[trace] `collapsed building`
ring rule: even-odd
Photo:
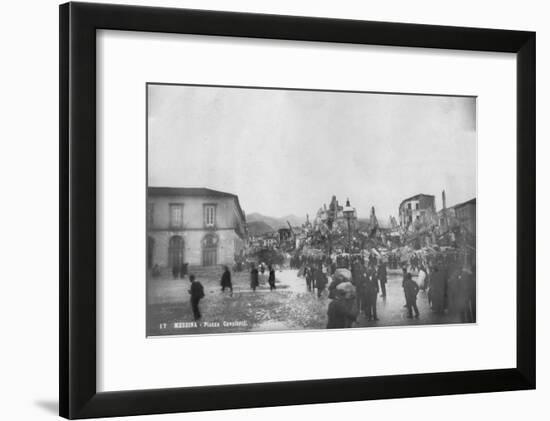
[[[427,194],[418,194],[402,201],[399,207],[399,221],[400,245],[424,252],[434,254],[441,253],[452,254],[454,261],[475,265],[476,235],[476,198],[448,207],[445,191],[442,191],[442,210],[436,211],[435,205],[435,197]]]
[[[426,194],[418,194],[403,200],[399,206],[399,212],[400,226],[407,231],[412,231],[420,227],[432,224],[435,222],[436,211],[435,208],[435,196]]]

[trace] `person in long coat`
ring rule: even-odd
[[[224,266],[224,271],[222,275],[221,282],[221,289],[223,293],[227,287],[230,291],[230,295],[234,294],[233,293],[232,283],[231,278],[231,274],[229,269],[228,266]]]
[[[386,265],[384,262],[380,262],[377,272],[377,277],[379,282],[379,286],[381,291],[381,297],[384,298],[386,297],[386,293],[387,273]]]
[[[352,265],[351,270],[351,274],[352,276],[351,281],[353,285],[357,288],[359,282],[361,271],[365,269],[362,267],[361,263],[359,260],[355,260]]]
[[[335,299],[332,300],[328,307],[327,314],[328,318],[327,329],[338,329],[351,327],[356,320],[357,316],[357,312],[355,306],[355,298],[346,299],[346,292],[342,290],[336,289],[335,292]]]
[[[364,311],[366,307],[364,292],[365,285],[366,281],[366,269],[360,261],[356,261],[353,265],[351,270],[352,276],[351,282],[355,286],[356,290],[356,298],[357,302],[358,312]]]
[[[402,268],[402,286],[404,290],[405,284],[405,282],[408,276],[408,270],[406,265],[403,265]],[[406,294],[405,296],[405,303],[403,307],[407,308],[406,299]]]
[[[320,298],[327,285],[328,281],[327,275],[323,272],[322,268],[322,264],[319,264],[319,265],[315,271],[315,286],[317,289],[317,294],[318,298]]]
[[[270,288],[270,290],[272,290],[276,289],[275,282],[275,271],[272,266],[273,265],[269,265],[269,274],[268,281]]]
[[[412,279],[412,274],[408,273],[404,282],[403,283],[404,292],[406,297],[407,313],[408,319],[413,317],[412,313],[414,309],[415,317],[418,318],[419,316],[419,311],[416,302],[417,296],[419,289],[418,285]]]
[[[446,280],[445,272],[438,265],[434,265],[431,275],[429,295],[433,311],[440,314],[444,312],[445,308]]]
[[[466,267],[455,270],[449,279],[448,288],[449,313],[460,319],[461,322],[466,323],[473,321],[473,317],[470,297],[472,293],[471,289],[475,288],[475,284],[472,280],[472,273],[470,269]]]
[[[188,291],[190,295],[190,300],[194,318],[197,321],[201,319],[201,314],[200,310],[199,305],[200,300],[205,296],[203,287],[200,282],[195,280],[195,277],[192,273],[189,277],[191,284],[190,288]]]
[[[255,292],[257,287],[259,286],[259,272],[256,266],[252,265],[250,273],[250,283],[251,289]]]
[[[304,273],[306,281],[307,290],[311,293],[314,289],[314,276],[312,268],[308,265],[306,267],[305,265]]]
[[[376,303],[379,290],[378,283],[375,269],[371,269],[367,271],[365,288],[364,292],[366,305],[365,318],[366,316],[370,322],[372,320],[377,321],[378,319],[377,314]]]

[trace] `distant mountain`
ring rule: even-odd
[[[303,225],[306,221],[306,217],[301,217],[291,214],[292,215],[287,215],[281,218],[279,218],[281,222],[283,222],[285,227],[288,226],[287,221],[293,226],[299,226]]]
[[[305,218],[294,215],[288,215],[280,218],[272,217],[264,215],[257,213],[252,213],[245,216],[250,230],[250,224],[257,222],[262,222],[269,226],[274,230],[288,227],[287,220],[293,226],[300,226],[305,222]]]
[[[269,232],[273,232],[274,231],[273,227],[269,225],[266,222],[259,220],[255,221],[247,221],[248,231],[249,235],[254,236],[259,236]]]

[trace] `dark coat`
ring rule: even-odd
[[[381,284],[387,282],[387,273],[386,266],[383,264],[381,264],[378,269],[377,275],[379,280]]]
[[[204,297],[204,290],[202,284],[198,281],[193,281],[190,288],[189,292],[191,296],[191,300],[197,300],[197,301]]]
[[[268,282],[270,285],[274,285],[275,283],[275,272],[272,268],[269,272]]]
[[[315,273],[315,285],[318,290],[324,290],[328,282],[327,276],[325,275],[321,269],[317,269]]]
[[[360,282],[360,278],[362,274],[363,271],[364,273],[364,268],[359,262],[355,262],[352,267],[351,271],[352,277],[352,284],[356,286],[357,287]]]
[[[357,314],[354,310],[351,301],[341,298],[332,301],[329,305],[327,313],[328,317],[328,321],[327,326],[328,329],[334,329],[350,327],[352,322],[356,321]]]
[[[405,294],[406,300],[409,301],[415,301],[418,293],[419,289],[418,285],[411,279],[405,279],[403,282],[403,286]]]
[[[445,307],[446,281],[446,275],[444,271],[439,269],[431,273],[430,278],[430,295],[432,303],[432,307],[437,311],[442,311]]]
[[[253,268],[250,273],[250,279],[251,287],[257,287],[259,284],[259,273],[257,268]]]
[[[379,289],[377,279],[375,275],[371,275],[367,276],[365,284],[365,292],[368,296],[372,296],[376,297],[377,293],[378,295]]]
[[[307,265],[304,269],[304,274],[307,281],[309,281],[313,280],[313,270],[308,266]]]
[[[328,293],[329,291],[328,298],[331,299],[335,299],[336,297],[336,287],[341,283],[345,282],[343,279],[339,278],[333,278],[333,279],[329,286],[328,287]]]
[[[230,271],[226,270],[223,274],[221,280],[221,286],[224,287],[231,287],[232,285],[231,279],[231,275]]]
[[[355,284],[356,288],[357,294],[361,295],[365,293],[367,287],[367,283],[369,278],[369,274],[366,268],[362,265],[360,265],[360,269],[358,275],[358,281],[356,285]]]

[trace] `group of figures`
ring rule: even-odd
[[[379,294],[382,299],[386,299],[387,268],[385,263],[373,258],[367,263],[362,259],[355,259],[351,265],[351,272],[344,269],[337,269],[332,276],[333,280],[329,286],[329,296],[332,300],[328,307],[327,316],[328,316],[327,329],[353,327],[361,313],[367,321],[378,321],[377,306],[377,301]],[[411,309],[413,299],[411,295]],[[352,276],[347,276],[347,271]],[[416,302],[416,294],[413,301]]]
[[[367,259],[360,257],[354,257],[347,261],[349,269],[336,263],[336,259],[326,258],[300,258],[301,267],[297,275],[305,279],[307,291],[315,294],[320,299],[329,299],[327,329],[356,327],[360,315],[364,315],[365,320],[378,321],[377,305],[378,297],[386,301],[386,285],[388,281],[387,263],[371,254]],[[475,267],[453,261],[450,265],[448,259],[441,258],[428,260],[414,254],[402,267],[402,285],[407,318],[419,318],[420,314],[417,304],[417,297],[420,290],[425,291],[430,307],[435,314],[449,314],[453,320],[468,323],[476,321],[476,280]],[[275,269],[273,265],[262,263],[250,263],[250,288],[254,293],[260,285],[260,280],[267,276],[270,292],[276,289]],[[204,289],[194,276],[190,274],[191,287],[189,291],[192,309],[195,320],[200,320],[199,302],[204,296]],[[232,275],[229,267],[224,266],[220,281],[222,294],[227,290],[232,297],[233,293]],[[178,272],[178,277],[187,275],[187,266]]]
[[[250,268],[250,287],[255,293],[260,284],[260,273],[263,277],[267,268],[269,273],[268,278],[268,283],[271,291],[276,289],[275,281],[276,283],[275,271],[272,265],[267,265],[263,262],[258,265],[251,263]]]
[[[359,257],[348,257],[347,263],[351,269],[342,268],[341,262],[336,263],[336,259],[325,258],[303,259],[303,271],[308,291],[313,291],[316,287],[318,297],[322,297],[323,292],[328,282],[328,297],[331,301],[327,310],[328,319],[327,328],[348,328],[356,325],[359,315],[363,314],[367,321],[378,321],[377,306],[378,297],[386,300],[386,285],[388,281],[387,264],[372,253],[367,258]],[[401,285],[404,297],[407,318],[411,319],[420,317],[417,301],[419,291],[425,291],[431,310],[438,315],[447,315],[450,320],[465,323],[476,322],[476,279],[475,266],[465,264],[454,256],[443,256],[427,259],[420,255],[413,254],[408,261],[401,262],[402,274]],[[332,278],[330,282],[327,278],[327,273]]]
[[[366,261],[363,257],[354,259],[350,264],[349,257],[345,256],[347,260],[343,261],[337,257],[308,258],[304,257],[295,259],[292,263],[301,263],[302,265],[298,273],[305,278],[307,291],[314,293],[316,289],[318,298],[323,298],[327,289],[330,302],[327,313],[328,317],[327,328],[345,328],[352,327],[362,312],[368,321],[378,321],[376,305],[378,294],[385,300],[387,277],[386,264],[378,259],[374,255],[370,255]],[[351,266],[351,270],[346,269]]]
[[[428,300],[433,311],[437,314],[447,313],[464,323],[472,323],[476,322],[476,271],[475,266],[467,265],[460,265],[446,266],[435,263],[426,268],[422,266],[419,270],[419,275],[425,273],[425,288],[428,293]]]
[[[275,270],[273,266],[260,263],[259,265],[251,264],[250,277],[250,286],[254,293],[260,284],[260,272],[263,277],[267,269],[268,273],[268,283],[271,291],[276,290],[276,285]],[[194,274],[190,274],[189,278],[191,285],[189,291],[191,306],[195,322],[202,318],[199,305],[200,301],[205,295],[203,286],[196,278]],[[224,265],[220,281],[221,291],[223,294],[227,290],[230,296],[233,296],[233,286],[231,272],[228,266]],[[187,264],[180,266],[186,270],[178,271],[176,275],[174,272],[174,279],[180,278],[183,279],[187,274]]]
[[[266,269],[268,273],[268,282],[270,290],[272,291],[276,289],[276,285],[275,270],[273,265],[266,265],[265,263],[261,263],[257,265],[253,263],[250,266],[250,287],[254,293],[260,284],[260,275],[265,276]],[[228,266],[223,266],[224,270],[220,281],[222,294],[227,288],[230,292],[231,297],[233,293],[233,287],[231,277],[231,272]]]

